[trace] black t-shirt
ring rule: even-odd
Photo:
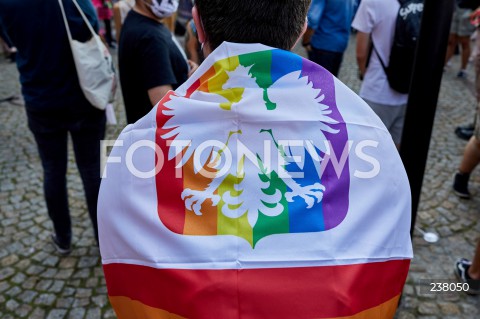
[[[457,0],[457,5],[461,8],[465,8],[469,9],[474,10],[480,6],[480,1],[478,0]]]
[[[170,85],[175,89],[186,81],[188,77],[188,65],[172,39],[172,34],[164,25],[156,21],[131,10],[127,16],[121,31],[119,46],[119,65],[120,79],[128,123],[133,123],[148,113],[153,108],[148,95],[148,90],[161,85]]]

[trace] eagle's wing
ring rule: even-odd
[[[203,151],[201,152],[200,161],[201,167],[195,167],[195,173],[200,168],[205,166],[208,160],[214,161],[216,153],[211,155],[215,148],[214,143],[220,144],[217,142],[226,143],[229,137],[230,121],[234,119],[233,112],[221,108],[220,104],[229,101],[220,95],[199,91],[195,91],[189,99],[178,95],[172,95],[170,100],[163,105],[168,110],[163,110],[163,114],[170,117],[162,128],[169,131],[161,136],[164,139],[173,139],[169,148],[168,159],[170,160],[183,153],[180,161],[178,167],[185,165],[197,149],[202,146]],[[210,141],[217,141],[213,143]]]
[[[268,90],[268,98],[277,106],[272,113],[272,121],[276,123],[272,129],[272,136],[278,141],[291,141],[287,143],[279,143],[286,155],[291,157],[298,156],[304,159],[305,149],[309,144],[324,153],[328,153],[329,150],[325,133],[330,133],[335,134],[339,132],[334,127],[338,122],[330,116],[332,112],[327,104],[322,103],[325,97],[320,88],[316,90],[306,76],[301,77],[301,71],[296,71],[285,75],[277,80]],[[301,169],[303,163],[298,163]],[[300,146],[303,142],[304,147]]]

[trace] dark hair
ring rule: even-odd
[[[195,0],[195,4],[203,24],[208,42],[212,51],[216,48],[224,41],[240,43],[259,43],[287,50],[291,49],[300,35],[303,28],[311,0]]]

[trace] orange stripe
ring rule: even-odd
[[[127,297],[109,297],[111,304],[115,310],[118,319],[185,319],[185,318],[171,313],[167,311],[160,309],[148,306],[138,301],[133,300]]]
[[[201,91],[205,92],[209,92],[209,79],[213,77],[215,74],[215,70],[213,66],[203,74],[200,78],[200,86],[198,90]]]
[[[365,310],[359,313],[352,316],[329,318],[332,319],[384,319],[393,318],[396,312],[400,296],[400,294],[395,297],[383,303],[378,306]]]
[[[201,209],[202,215],[197,215],[192,211],[186,209],[185,213],[184,235],[217,235],[217,206],[212,206],[212,202],[209,198],[203,204]],[[184,188],[194,190],[205,190],[208,186],[208,185],[212,180],[206,177],[202,176],[200,172],[196,174],[194,172],[194,168],[193,155],[185,165],[183,170],[184,178]],[[207,172],[212,172],[211,170],[207,170]]]
[[[138,301],[133,300],[127,297],[109,297],[111,303],[114,308],[119,319],[177,319],[183,319],[183,317],[176,315],[164,310],[148,306]],[[382,319],[393,318],[395,314],[400,296],[399,294],[397,296],[378,306],[366,310],[352,316],[329,318],[330,319]]]

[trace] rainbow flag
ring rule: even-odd
[[[101,187],[98,212],[101,254],[110,300],[119,318],[393,318],[406,277],[412,252],[409,234],[410,220],[410,191],[406,175],[390,135],[379,119],[360,98],[323,68],[295,54],[261,45],[224,43],[209,56],[191,78],[174,92],[169,92],[149,114],[122,132],[107,162]]]

